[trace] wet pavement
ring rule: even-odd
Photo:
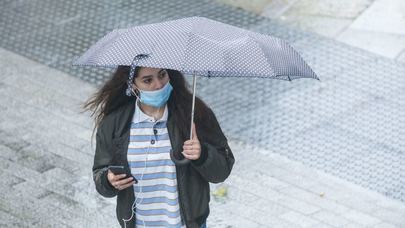
[[[242,8],[248,11],[264,17],[280,20],[285,24],[316,33],[347,44],[356,47],[375,53],[400,62],[405,63],[405,2],[401,0],[344,0],[340,1],[330,0],[317,1],[311,0],[274,0],[252,1],[216,0],[218,2]]]
[[[119,227],[115,215],[115,198],[104,198],[96,192],[91,171],[94,152],[94,140],[92,148],[90,141],[92,122],[88,115],[80,114],[80,104],[96,90],[95,86],[44,65],[3,49],[0,49],[0,95],[0,191],[0,227]],[[360,186],[288,158],[272,151],[244,142],[230,138],[229,142],[236,160],[232,173],[224,183],[210,184],[211,188],[210,215],[207,222],[208,227],[355,227],[404,227],[405,205],[400,201],[389,198],[377,192]]]
[[[2,1],[0,5],[0,47],[39,63],[26,69],[26,64],[14,65],[33,74],[43,72],[32,70],[53,68],[74,77],[68,83],[66,77],[47,79],[34,87],[22,81],[2,82],[3,114],[1,125],[2,134],[8,135],[9,141],[3,139],[1,152],[11,149],[3,159],[10,160],[13,153],[26,147],[13,140],[18,138],[12,130],[26,127],[35,122],[35,118],[19,122],[10,121],[17,115],[22,120],[25,107],[15,102],[12,111],[5,102],[14,102],[13,96],[30,96],[31,112],[42,110],[39,118],[47,118],[47,113],[57,112],[56,116],[62,116],[75,124],[66,126],[65,133],[76,132],[74,136],[68,137],[55,146],[62,157],[67,156],[72,160],[79,158],[90,168],[92,152],[88,144],[91,121],[82,116],[73,115],[74,109],[63,103],[64,95],[60,94],[48,101],[50,91],[57,90],[78,102],[88,95],[94,86],[100,85],[109,75],[112,70],[71,67],[70,62],[81,54],[93,43],[114,28],[155,22],[189,16],[204,16],[252,30],[284,38],[299,51],[318,75],[321,81],[303,79],[290,82],[273,80],[219,79],[199,79],[197,92],[214,110],[228,138],[232,141],[264,149],[255,159],[276,154],[302,164],[307,168],[321,171],[388,197],[401,205],[405,202],[405,77],[405,64],[380,56],[316,34],[287,27],[280,22],[225,5],[207,1],[195,1],[191,4],[183,1],[116,1],[112,3],[107,1]],[[32,158],[18,160],[17,164],[51,176],[61,172],[80,172],[74,166],[50,163],[44,151]],[[47,137],[65,137],[65,134],[35,129],[27,133],[30,139],[36,135],[38,142],[47,143]],[[63,189],[64,185],[57,184],[50,180],[44,192],[33,193],[39,198],[53,199],[56,189]],[[38,174],[27,171],[16,179],[6,179],[7,184],[24,189],[30,187],[24,176]],[[88,176],[80,180],[78,187],[71,189],[75,193],[93,186]],[[88,211],[103,201],[90,201],[95,195],[83,197],[91,202]],[[3,68],[2,75],[22,73],[11,68]],[[82,92],[74,80],[89,82]],[[386,212],[380,212],[387,218],[398,218],[396,222],[403,222],[400,215],[388,216]],[[283,218],[301,218],[295,214],[286,212]],[[369,223],[376,225],[387,220],[380,218]],[[39,122],[38,128],[46,129],[47,124]],[[265,173],[271,174],[273,170],[262,166]],[[348,217],[348,224],[357,220]],[[4,162],[2,169],[8,168]],[[76,86],[68,88],[70,83]],[[70,142],[76,146],[69,147]],[[107,204],[110,210],[113,205]]]

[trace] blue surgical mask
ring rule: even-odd
[[[155,107],[160,107],[164,105],[167,101],[168,100],[173,89],[169,81],[168,81],[164,87],[158,90],[148,91],[138,89],[140,92],[140,101],[145,104],[148,105]]]

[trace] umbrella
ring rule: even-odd
[[[310,78],[320,80],[313,71],[293,48],[285,41],[279,38],[250,31],[203,17],[189,17],[180,19],[132,27],[124,29],[116,29],[110,32],[93,45],[80,57],[74,61],[73,65],[111,67],[115,68],[119,65],[132,66],[128,81],[132,81],[134,69],[137,66],[177,70],[187,75],[193,75],[193,94],[191,114],[191,126],[193,122],[196,84],[196,76],[217,77],[254,77],[287,80],[302,78]],[[170,154],[172,160],[178,165],[186,164],[191,161],[187,159],[177,160],[173,155],[173,150]],[[129,84],[126,95],[130,96]],[[190,129],[190,140],[193,133]]]

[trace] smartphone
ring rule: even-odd
[[[134,179],[135,183],[138,183],[138,181],[134,176],[127,173],[125,170],[124,166],[112,166],[112,165],[108,167],[111,171],[113,173],[116,175],[125,174],[127,174],[127,176],[125,177],[132,176]]]

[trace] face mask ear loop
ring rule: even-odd
[[[131,95],[132,97],[132,93],[133,89],[132,87],[134,76],[136,66],[137,68],[138,62],[138,61],[149,56],[148,54],[140,54],[135,56],[131,63],[130,70],[128,78],[127,83],[126,95],[130,97]],[[134,95],[136,95],[135,92]],[[139,97],[138,98],[139,100]]]
[[[140,102],[141,100],[140,98],[133,89],[133,87],[130,87],[131,93],[133,95],[137,97],[137,100],[138,98]],[[138,90],[139,92],[139,89]]]

